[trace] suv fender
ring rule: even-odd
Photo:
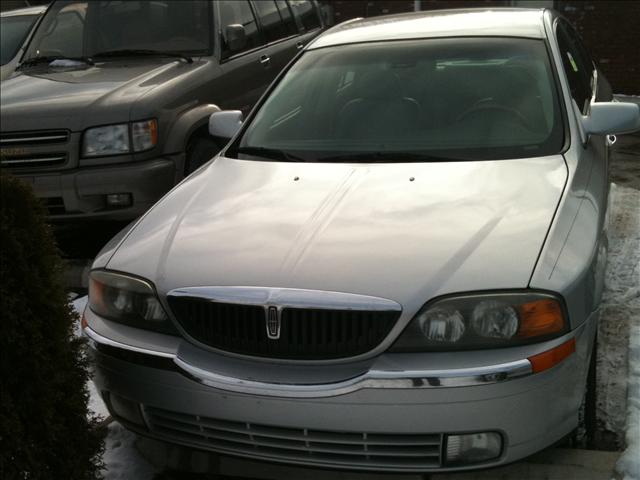
[[[188,140],[195,131],[204,126],[208,125],[208,121],[211,114],[221,110],[216,104],[203,104],[182,113],[175,121],[169,131],[164,149],[165,154],[181,153],[185,151]]]

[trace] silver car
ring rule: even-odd
[[[83,325],[96,356],[96,383],[114,417],[136,432],[170,442],[248,458],[331,468],[403,472],[460,470],[505,464],[532,454],[570,434],[577,427],[588,381],[607,256],[608,148],[616,134],[640,129],[640,107],[612,101],[611,89],[568,22],[550,10],[500,9],[417,13],[343,23],[317,38],[284,70],[244,122],[240,112],[220,111],[210,118],[210,133],[232,140],[220,154],[181,183],[132,226],[111,241],[94,261]]]

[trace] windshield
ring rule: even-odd
[[[24,59],[32,59],[38,57],[61,57],[68,58],[91,57],[100,53],[129,50],[172,52],[188,55],[208,54],[211,49],[211,21],[210,2],[198,1],[167,1],[156,0],[152,1],[66,1],[56,2],[49,10],[37,30]]]
[[[268,157],[285,161],[412,161],[462,159],[496,159],[541,156],[559,152],[563,142],[563,130],[556,93],[545,45],[542,40],[484,37],[370,43],[339,46],[307,51],[287,73],[262,106],[242,137],[229,151],[230,156],[239,155],[243,158]]]
[[[38,17],[37,15],[22,15],[18,16],[6,16],[0,18],[0,64],[4,65],[13,59],[24,42],[28,34]]]

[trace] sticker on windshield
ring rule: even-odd
[[[567,52],[567,57],[568,55],[569,60],[574,71],[574,72],[578,72],[578,68],[576,63],[570,52]]]

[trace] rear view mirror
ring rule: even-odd
[[[620,134],[629,133],[640,130],[640,106],[634,103],[614,102],[599,102],[592,103],[589,115],[582,117],[582,123],[586,134],[604,135],[611,134]]]
[[[228,110],[224,111],[219,111],[212,114],[209,119],[209,132],[212,136],[223,139],[227,141],[231,139],[239,130],[243,121],[243,115],[241,111],[237,110]]]
[[[232,24],[226,26],[225,33],[225,37],[228,47],[231,52],[236,52],[242,50],[245,46],[247,41],[245,29],[243,25],[239,24]]]

